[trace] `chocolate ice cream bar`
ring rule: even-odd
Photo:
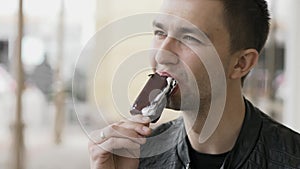
[[[168,97],[169,97],[174,88],[176,87],[177,83],[173,78],[164,76],[160,76],[160,75],[156,73],[150,75],[150,78],[138,96],[133,105],[130,111],[131,115],[142,114],[143,116],[147,116],[150,117],[152,123],[155,123],[160,117],[163,110],[166,106]]]

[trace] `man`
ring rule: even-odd
[[[169,99],[168,107],[182,112],[182,117],[160,126],[152,131],[149,127],[150,119],[140,115],[134,116],[130,119],[121,121],[93,133],[102,137],[94,142],[90,142],[89,147],[91,159],[91,168],[96,169],[107,169],[120,168],[124,169],[145,168],[157,169],[164,168],[168,169],[199,168],[215,169],[224,168],[234,169],[238,168],[273,169],[300,168],[300,136],[296,133],[271,119],[256,108],[243,96],[242,91],[243,82],[245,77],[258,61],[259,53],[263,47],[267,38],[269,30],[269,14],[265,0],[165,0],[161,10],[168,15],[174,15],[191,23],[204,32],[214,46],[224,69],[226,84],[226,98],[222,116],[217,127],[209,138],[202,141],[201,134],[208,116],[211,103],[219,99],[212,97],[212,86],[204,64],[197,55],[197,49],[205,49],[205,42],[201,41],[200,35],[186,26],[183,22],[163,16],[156,19],[153,23],[155,37],[153,46],[159,50],[152,56],[152,66],[159,74],[171,76],[177,80],[180,90],[174,93]],[[173,128],[164,140],[177,143],[164,151],[151,155],[142,152],[159,147],[162,142],[156,144],[152,141],[145,143],[147,138],[154,137],[166,131]],[[183,104],[183,100],[192,97],[195,91],[190,89],[191,76],[186,71],[185,65],[190,69],[197,84],[200,98],[199,108],[196,113],[189,109],[189,101]],[[130,154],[135,153],[126,150],[140,149],[142,144],[141,158],[130,158],[136,156],[123,156],[119,154],[113,155],[112,151],[120,150]]]

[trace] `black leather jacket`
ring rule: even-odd
[[[249,101],[245,100],[246,106],[246,113],[242,128],[234,147],[226,157],[223,168],[227,169],[300,169],[300,135],[288,128],[276,122],[252,105]],[[191,168],[187,144],[185,139],[186,135],[185,129],[183,123],[183,119],[180,118],[162,125],[155,129],[153,133],[157,138],[148,141],[142,148],[141,154],[143,158],[140,159],[140,169],[184,169]],[[166,140],[167,144],[164,144],[162,141],[156,142],[157,139]],[[161,149],[162,153],[157,153]],[[150,154],[156,150],[156,153]],[[172,129],[170,132],[165,132]],[[160,135],[164,135],[161,138]]]

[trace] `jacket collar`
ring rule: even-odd
[[[186,138],[187,136],[184,124],[183,119],[181,119],[182,121],[182,127],[179,133],[178,134],[180,142],[178,144],[176,150],[178,152],[176,152],[179,158],[184,166],[188,166],[190,163],[190,161],[188,149],[188,144]]]
[[[237,168],[241,167],[243,163],[247,160],[249,156],[256,144],[259,137],[260,132],[262,124],[262,120],[259,116],[259,110],[255,107],[246,99],[244,99],[246,108],[244,121],[239,135],[234,147],[230,153],[229,153],[226,161],[225,162],[225,168]]]
[[[252,105],[247,99],[244,99],[246,108],[244,121],[239,135],[234,147],[227,157],[224,165],[225,167],[223,168],[237,168],[241,167],[244,162],[246,161],[256,144],[261,128],[262,124],[262,120],[259,116],[259,110]],[[180,141],[177,146],[177,154],[179,157],[184,166],[185,166],[189,165],[190,161],[187,142],[185,138],[187,134],[186,133],[185,128],[183,123],[183,119],[179,119],[182,120],[182,127],[178,134],[178,140],[181,140]]]

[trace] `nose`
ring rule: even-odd
[[[179,53],[175,52],[179,50],[179,46],[178,45],[179,41],[174,38],[170,37],[167,37],[162,43],[160,46],[160,47],[155,56],[155,59],[158,65],[159,64],[165,65],[168,64],[177,64],[179,61],[178,54]]]

